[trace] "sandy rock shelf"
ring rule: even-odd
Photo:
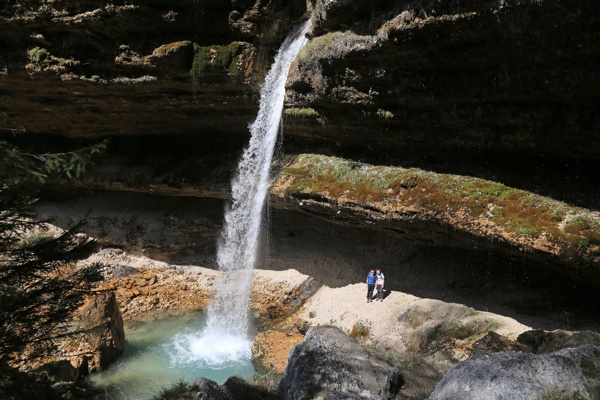
[[[290,350],[300,342],[309,326],[332,325],[355,337],[364,344],[375,346],[384,351],[404,352],[419,346],[419,340],[430,331],[442,326],[465,327],[480,326],[482,330],[487,328],[513,340],[521,333],[531,328],[512,318],[456,304],[433,299],[421,298],[397,291],[387,291],[385,301],[366,303],[366,284],[359,283],[333,288],[317,283],[310,277],[292,269],[283,271],[255,270],[253,276],[251,306],[259,323],[259,334],[253,347],[254,357],[265,369],[282,373]],[[142,257],[134,257],[120,250],[104,249],[82,263],[101,262],[106,279],[98,290],[114,290],[125,320],[152,318],[169,313],[206,310],[211,297],[218,288],[221,272],[198,266],[176,266]],[[469,338],[455,343],[453,357],[465,360],[470,354],[470,344],[481,337],[477,332]]]

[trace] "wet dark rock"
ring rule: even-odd
[[[232,399],[237,400],[263,400],[272,398],[273,394],[259,387],[250,385],[244,380],[240,378],[236,377],[229,377],[222,387],[226,389],[230,395]]]
[[[188,393],[194,397],[188,397],[186,393],[186,398],[192,398],[195,400],[262,400],[272,398],[272,394],[262,388],[250,385],[242,379],[237,377],[231,377],[221,386],[215,381],[205,378],[199,378],[187,386]]]
[[[158,183],[177,188],[184,183],[223,193],[229,180],[229,173],[247,139],[247,126],[255,117],[258,106],[258,90],[271,63],[274,53],[293,26],[306,17],[306,2],[299,0],[280,2],[203,1],[185,0],[173,4],[165,1],[139,2],[62,1],[49,3],[35,0],[23,4],[10,0],[0,7],[0,42],[5,43],[0,54],[0,140],[9,140],[31,150],[60,151],[111,137],[111,148],[103,163],[103,169],[90,178],[94,185],[123,185],[130,188]],[[197,76],[191,74],[194,53],[199,47],[224,46],[243,41],[247,57],[237,61],[233,68],[212,68]],[[252,16],[253,29],[243,32],[231,23],[229,15]],[[16,139],[14,133],[24,133]]]
[[[391,5],[385,1],[343,1],[331,3],[324,19],[315,29],[317,39],[332,36],[329,46],[308,46],[289,80],[288,103],[289,107],[311,107],[319,113],[321,119],[291,118],[286,119],[286,133],[327,143],[332,152],[347,152],[349,158],[410,160],[412,152],[458,162],[468,154],[522,158],[541,155],[558,157],[598,159],[600,134],[596,126],[591,122],[600,98],[591,91],[600,84],[591,65],[600,52],[600,48],[589,39],[598,36],[597,16],[598,2],[585,1],[548,3],[533,1],[487,2],[420,2],[401,1]],[[368,94],[369,102],[360,96],[346,96],[340,100],[339,92]],[[361,45],[368,38],[375,44],[368,48]],[[578,132],[577,140],[564,132]],[[410,18],[403,17],[403,9],[411,14]],[[570,45],[574,41],[581,45],[576,48]]]
[[[37,369],[37,372],[43,372],[47,374],[51,379],[57,382],[75,382],[79,379],[80,375],[80,369],[76,368],[67,360],[61,360],[49,363]]]
[[[522,344],[530,348],[532,352],[537,353],[539,348],[545,343],[551,339],[552,335],[544,330],[531,330],[523,333],[517,337],[517,341]]]
[[[336,328],[330,327],[318,327],[309,329],[304,341],[295,347],[290,354],[285,372],[276,394],[276,398],[289,400],[312,399],[321,396],[328,399],[348,399],[352,398],[373,399],[393,399],[403,383],[402,377],[396,369],[383,360],[366,352],[351,338]]]
[[[562,330],[557,330],[549,332],[538,330],[533,330],[522,333],[517,339],[518,342],[530,347],[532,352],[539,354],[551,353],[562,349],[579,347],[589,345],[596,345],[600,346],[600,333],[588,330],[573,332]]]
[[[188,385],[188,389],[194,393],[193,400],[231,400],[230,396],[224,388],[214,381],[206,378],[198,378],[192,383]]]
[[[474,352],[480,351],[489,352],[495,352],[518,351],[526,352],[530,349],[523,344],[514,342],[503,336],[496,333],[497,332],[490,331],[482,338],[473,344],[472,348]]]

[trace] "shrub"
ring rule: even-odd
[[[350,331],[350,336],[356,339],[357,338],[365,338],[369,336],[370,332],[368,327],[366,326],[361,322],[356,322],[353,326],[351,332]]]
[[[311,118],[315,118],[320,116],[320,114],[312,108],[308,107],[310,108],[289,108],[284,110],[284,116],[289,117]]]
[[[386,110],[380,109],[377,111],[377,115],[379,118],[388,119],[392,119],[394,118],[394,114],[391,112]]]
[[[28,58],[30,63],[38,65],[49,61],[51,56],[48,50],[44,48],[36,47],[35,48],[28,50]]]
[[[179,400],[187,397],[182,397],[189,392],[187,385],[183,380],[179,380],[179,381],[164,389],[159,393],[152,398],[152,400]],[[188,398],[192,398],[191,394]]]

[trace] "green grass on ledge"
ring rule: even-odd
[[[347,201],[373,205],[382,210],[398,207],[412,207],[438,216],[453,214],[490,222],[502,227],[505,231],[535,239],[542,238],[557,244],[567,244],[572,250],[592,256],[600,256],[600,214],[596,212],[492,181],[466,176],[440,174],[419,169],[370,165],[333,157],[305,154],[299,156],[282,171],[294,179],[286,190],[286,194],[317,194],[339,202]]]

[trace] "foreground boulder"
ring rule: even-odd
[[[295,347],[290,354],[287,367],[276,394],[276,398],[289,400],[312,399],[320,397],[331,399],[347,399],[351,398],[370,399],[393,399],[403,383],[403,380],[397,369],[391,366],[383,360],[367,353],[351,338],[336,328],[317,327],[309,330],[303,342]]]
[[[538,355],[515,352],[487,353],[478,353],[471,359],[461,362],[451,369],[437,385],[429,400],[455,399],[469,400],[488,399],[515,399],[566,398],[590,398],[590,386],[597,390],[597,378],[600,373],[600,346],[583,346],[576,348],[569,348],[550,354]]]

